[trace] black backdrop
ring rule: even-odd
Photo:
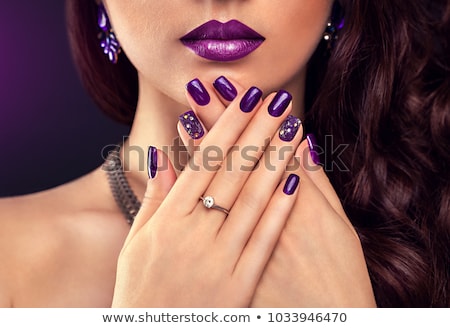
[[[14,1],[0,0],[0,197],[24,194],[50,188],[76,178],[92,170],[102,163],[101,149],[106,145],[120,141],[128,132],[128,127],[114,123],[96,108],[83,89],[72,62],[65,27],[64,0],[28,0]]]

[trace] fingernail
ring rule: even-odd
[[[279,131],[279,136],[282,141],[290,142],[294,139],[302,123],[300,119],[294,116],[290,115],[289,115],[285,121],[283,123]]]
[[[252,111],[256,106],[259,102],[262,96],[262,91],[256,87],[251,87],[246,93],[241,100],[240,105],[241,110],[246,113],[248,113]]]
[[[232,101],[236,98],[237,94],[237,90],[236,89],[230,81],[223,76],[222,76],[218,78],[217,78],[213,84],[215,88],[224,99],[228,101]]]
[[[276,94],[276,95],[269,106],[268,110],[270,115],[276,117],[278,117],[282,115],[285,111],[292,100],[292,96],[287,91],[281,90]]]
[[[299,176],[295,174],[291,174],[288,178],[285,184],[283,191],[286,195],[290,195],[294,194],[298,186],[300,181],[300,177]]]
[[[189,111],[179,116],[179,118],[180,122],[186,131],[192,139],[199,139],[204,136],[204,131],[202,125],[193,111]]]
[[[157,158],[158,158],[157,154],[157,150],[155,147],[151,146],[150,146],[148,150],[148,175],[150,179],[154,179],[156,176],[158,164],[158,162]]]
[[[306,138],[307,138],[307,140],[310,151],[311,158],[314,163],[314,164],[318,165],[322,164],[320,162],[320,159],[318,151],[318,146],[317,141],[314,135],[315,134],[308,134]]]
[[[187,90],[197,104],[201,106],[205,106],[208,105],[211,99],[209,93],[199,79],[195,79],[191,81],[186,85]]]

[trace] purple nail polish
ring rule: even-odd
[[[180,122],[187,132],[192,139],[199,139],[204,136],[204,131],[202,125],[193,111],[189,111],[179,116],[179,118]]]
[[[241,110],[246,113],[248,113],[252,111],[256,106],[259,102],[262,96],[262,91],[256,87],[251,87],[246,93],[241,100],[240,105]]]
[[[292,100],[292,96],[287,91],[281,90],[276,94],[276,95],[269,106],[268,110],[270,115],[276,117],[278,117],[282,115],[285,111]]]
[[[308,134],[306,138],[307,138],[308,145],[310,150],[310,154],[313,161],[315,165],[320,165],[320,159],[318,151],[318,146],[317,141],[314,135],[315,134]]]
[[[285,184],[283,191],[286,195],[293,195],[295,192],[298,186],[300,181],[300,177],[298,175],[294,174],[290,174]]]
[[[294,116],[290,115],[289,115],[285,121],[283,123],[279,131],[279,136],[282,141],[290,142],[294,139],[302,123],[300,119]]]
[[[228,101],[232,101],[236,98],[237,94],[237,90],[236,89],[230,81],[223,76],[222,76],[218,78],[217,78],[213,84],[215,88],[224,99]]]
[[[155,147],[151,146],[150,146],[148,150],[148,175],[150,179],[154,179],[156,176],[158,164],[158,162],[157,158],[158,158],[157,154],[157,150]]]
[[[208,105],[211,99],[209,93],[199,79],[194,79],[187,84],[186,87],[189,93],[197,104],[201,106],[205,106]]]

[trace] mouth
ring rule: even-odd
[[[216,20],[212,20],[193,30],[181,38],[180,41],[197,55],[203,58],[214,61],[225,62],[238,60],[245,57],[254,51],[265,41],[264,37],[244,24],[236,20],[232,20],[226,23],[222,23]]]

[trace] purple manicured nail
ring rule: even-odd
[[[298,186],[300,181],[300,177],[299,176],[295,174],[291,174],[288,178],[285,184],[283,191],[286,195],[293,195],[295,192]]]
[[[315,165],[320,165],[320,159],[318,151],[318,146],[317,141],[314,135],[315,134],[308,134],[306,138],[307,138],[308,145],[310,150],[310,154],[313,161]]]
[[[252,111],[256,106],[259,102],[262,96],[262,91],[256,87],[251,87],[243,97],[240,103],[240,107],[243,112],[248,113]]]
[[[151,146],[150,146],[148,150],[148,175],[150,179],[154,179],[156,176],[158,164],[158,162],[157,158],[158,158],[157,154],[157,150],[155,147]]]
[[[302,123],[300,119],[294,116],[290,115],[289,115],[285,121],[283,123],[279,131],[279,136],[282,141],[290,142],[294,139]]]
[[[186,87],[189,93],[197,104],[201,106],[205,106],[208,105],[211,99],[209,93],[199,79],[194,79],[187,84]]]
[[[213,84],[215,88],[224,99],[228,101],[232,101],[236,98],[237,94],[237,90],[236,89],[230,81],[223,76],[222,76],[218,78],[217,78]]]
[[[278,117],[282,115],[285,111],[292,100],[292,96],[288,92],[284,90],[280,90],[276,95],[269,106],[268,110],[270,115],[276,117]]]
[[[204,130],[200,122],[197,117],[193,111],[189,111],[179,116],[179,118],[180,122],[187,132],[192,139],[200,139],[204,134]]]

